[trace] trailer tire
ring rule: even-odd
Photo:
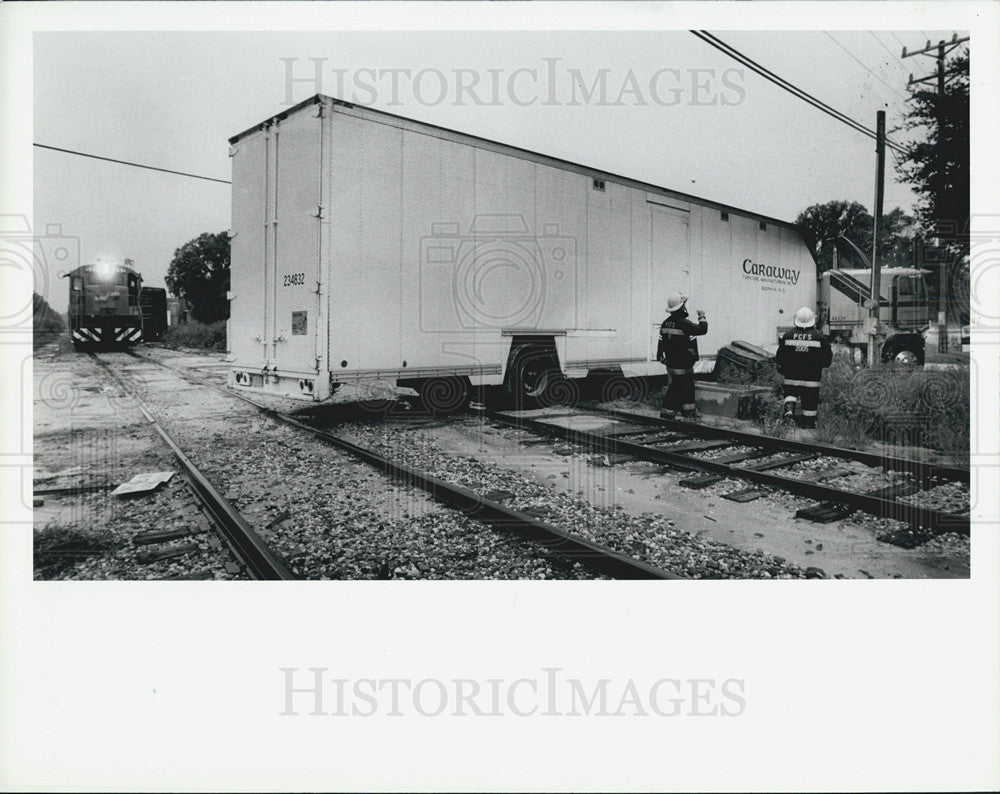
[[[518,351],[504,385],[506,394],[515,409],[528,409],[546,403],[550,391],[562,377],[557,361],[552,352],[539,346],[525,346]]]
[[[418,391],[422,404],[427,411],[434,415],[446,415],[462,410],[469,402],[470,384],[468,378],[457,376],[447,377],[429,378],[421,382]]]

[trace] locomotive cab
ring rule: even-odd
[[[106,262],[79,266],[69,273],[70,293],[69,311],[70,315],[70,331],[74,346],[78,350],[90,347],[122,347],[134,344],[142,339],[140,305],[141,275],[130,267]]]

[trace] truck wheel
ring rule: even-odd
[[[459,411],[468,403],[469,395],[469,381],[465,378],[456,376],[426,379],[420,384],[419,393],[421,401],[426,410],[435,415],[445,415]]]
[[[895,368],[902,369],[913,369],[921,364],[918,354],[914,351],[910,349],[904,349],[897,352],[893,358],[892,364]]]

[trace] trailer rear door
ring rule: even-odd
[[[230,303],[230,318],[227,324],[228,350],[234,366],[260,372],[266,362],[265,344],[266,330],[264,315],[264,276],[266,252],[266,220],[269,216],[267,166],[268,141],[263,132],[243,138],[231,148],[233,186],[232,197],[232,228],[230,239],[231,268],[229,297]]]
[[[269,258],[265,283],[272,294],[266,303],[270,306],[269,328],[273,346],[273,363],[279,374],[317,374],[319,370],[319,334],[326,332],[320,314],[322,183],[322,132],[321,105],[309,111],[292,115],[275,126],[273,155],[276,190],[273,212],[273,256]]]
[[[688,293],[690,281],[690,266],[689,237],[690,211],[648,202],[650,214],[650,316],[651,330],[649,342],[649,358],[654,359],[659,339],[659,327],[665,316],[665,308],[668,296],[675,292]]]

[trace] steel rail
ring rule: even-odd
[[[938,533],[954,532],[968,535],[970,531],[970,517],[946,513],[903,503],[873,495],[855,492],[791,478],[751,468],[744,468],[708,459],[700,459],[624,439],[552,424],[522,416],[514,416],[500,411],[486,410],[481,413],[490,419],[509,426],[556,437],[566,441],[592,447],[605,453],[622,454],[688,471],[703,471],[749,481],[759,485],[780,489],[811,499],[837,502],[882,518],[900,521]],[[681,428],[685,423],[677,422]]]
[[[466,489],[423,473],[350,442],[330,432],[314,427],[238,393],[149,357],[132,354],[137,357],[167,368],[181,376],[222,391],[249,404],[273,420],[306,432],[396,479],[427,492],[436,499],[472,517],[505,531],[513,531],[595,571],[619,579],[644,580],[684,580],[688,578],[626,556],[608,547],[565,531],[528,515],[504,506]]]
[[[270,550],[256,532],[186,455],[161,425],[145,403],[128,383],[111,369],[109,365],[91,352],[92,357],[106,372],[124,388],[148,421],[171,449],[192,486],[196,496],[206,508],[232,552],[245,567],[252,578],[259,580],[292,580],[296,578],[280,559]]]
[[[937,478],[969,484],[970,480],[969,468],[948,466],[812,443],[773,437],[695,423],[642,415],[629,412],[588,406],[584,410],[621,420],[654,427],[662,427],[701,437],[731,440],[735,443],[751,446],[760,446],[791,451],[811,452],[843,459],[857,461],[873,467],[908,473],[920,477],[921,481]]]

